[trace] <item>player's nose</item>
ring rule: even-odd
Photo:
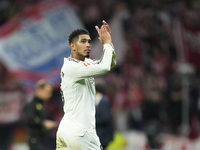
[[[91,47],[91,43],[87,42],[87,47]]]

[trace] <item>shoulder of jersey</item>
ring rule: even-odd
[[[69,57],[65,59],[68,61],[73,62],[80,63],[82,61]]]
[[[80,60],[75,59],[70,57],[69,57],[65,59],[69,62],[74,62],[80,64],[82,64],[87,67],[88,66],[91,64],[98,64],[99,62],[99,60],[95,60],[88,58],[86,58],[84,62]]]

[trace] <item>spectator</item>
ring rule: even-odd
[[[24,112],[25,120],[25,124],[27,128],[28,138],[28,144],[31,150],[44,150],[45,148],[45,135],[48,129],[51,129],[57,126],[57,123],[53,121],[49,120],[46,120],[45,108],[44,107],[43,103],[49,99],[51,97],[52,93],[52,88],[50,84],[49,84],[44,80],[39,80],[36,84],[36,90],[34,98],[29,102],[25,105]]]
[[[99,136],[101,144],[102,144],[103,149],[105,149],[109,143],[110,142],[113,140],[114,131],[113,128],[112,120],[111,107],[109,99],[105,94],[106,90],[106,86],[103,80],[97,80],[95,85],[96,91],[95,97],[96,111],[96,116],[95,114],[96,121],[96,125],[97,135]]]
[[[159,89],[152,89],[147,92],[147,94],[146,98],[144,101],[142,105],[143,119],[144,131],[146,132],[149,146],[150,149],[154,149],[159,148],[160,144],[158,141],[157,137],[160,131],[161,115],[162,114],[161,110],[161,105],[162,95]]]

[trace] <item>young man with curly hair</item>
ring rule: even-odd
[[[83,29],[78,29],[73,31],[69,36],[69,44],[71,48],[71,56],[67,58],[64,58],[64,63],[61,69],[61,91],[64,105],[63,107],[64,111],[64,115],[60,123],[57,133],[57,150],[101,150],[101,145],[99,139],[96,133],[95,124],[95,90],[94,77],[108,73],[116,64],[116,58],[114,48],[112,44],[111,35],[110,29],[108,24],[103,20],[101,28],[95,26],[98,33],[100,42],[103,44],[103,52],[102,56],[100,60],[95,60],[89,59],[89,57],[92,45],[90,36],[87,30]]]

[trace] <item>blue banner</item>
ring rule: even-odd
[[[32,86],[35,81],[39,79],[44,78],[50,81],[54,85],[60,84],[60,70],[62,66],[64,57],[68,57],[71,51],[68,42],[68,37],[71,32],[75,29],[84,27],[77,16],[71,5],[64,0],[52,0],[33,4],[24,9],[23,11],[0,28],[0,58],[7,68],[13,73],[21,80],[23,85],[26,87]]]

